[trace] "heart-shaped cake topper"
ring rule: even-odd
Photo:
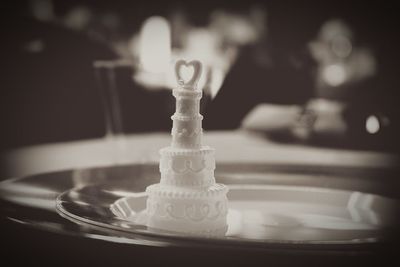
[[[184,60],[178,60],[175,65],[175,74],[179,85],[184,88],[189,89],[196,89],[198,81],[199,81],[201,75],[202,69],[202,65],[200,61],[196,60],[195,60],[188,62]],[[185,80],[182,76],[181,72],[183,68],[193,68],[193,73],[191,78],[187,80]]]

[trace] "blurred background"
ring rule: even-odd
[[[145,246],[134,246],[142,236],[114,241],[92,226],[70,223],[56,213],[55,198],[66,190],[93,185],[121,184],[123,191],[114,191],[116,197],[144,190],[144,184],[159,180],[159,149],[169,144],[175,101],[171,91],[177,84],[173,71],[174,61],[199,59],[204,66],[199,88],[204,91],[200,109],[203,115],[204,143],[216,149],[216,181],[233,185],[263,185],[299,187],[299,191],[283,191],[279,194],[300,207],[307,207],[308,202],[322,208],[314,216],[310,209],[308,218],[316,223],[315,230],[296,215],[295,209],[278,207],[272,210],[285,215],[275,217],[259,213],[255,204],[235,219],[247,237],[253,240],[269,237],[275,240],[290,238],[298,232],[313,241],[324,228],[336,241],[343,237],[338,230],[348,233],[350,228],[341,228],[346,221],[330,208],[337,205],[356,222],[380,225],[376,215],[390,210],[388,205],[379,203],[380,195],[399,199],[400,120],[398,71],[399,67],[398,9],[388,1],[370,1],[202,0],[148,0],[144,1],[100,0],[21,0],[1,2],[0,149],[0,224],[5,234],[1,239],[6,249],[5,256],[18,254],[12,261],[70,262],[75,265],[78,260],[103,265],[111,263],[136,263],[143,257],[148,261],[194,262],[245,262],[260,259],[272,266],[279,262],[316,262],[322,258],[325,264],[371,262],[368,248],[382,252],[385,248],[374,235],[363,244],[359,238],[350,240],[354,246],[315,247],[295,241],[292,251],[286,240],[278,246],[249,247],[238,252],[230,245],[218,251],[214,245],[200,251],[201,244],[182,247],[159,241],[152,234],[149,240],[156,241],[157,247],[146,241]],[[110,212],[108,205],[91,205],[103,196],[109,201],[110,192],[87,190],[88,198],[76,199],[89,210],[106,217]],[[398,226],[392,232],[384,232],[394,238],[388,251],[398,255]],[[326,189],[347,190],[349,198],[341,191],[337,194],[322,194]],[[278,196],[265,191],[265,202]],[[390,258],[378,252],[377,263]],[[314,190],[300,191],[311,187],[322,188],[321,194]]]
[[[3,151],[38,144],[100,138],[109,135],[156,132],[169,132],[171,127],[170,115],[174,112],[175,104],[170,90],[177,84],[170,68],[177,59],[199,59],[205,65],[199,87],[205,92],[202,101],[203,127],[207,130],[244,130],[259,133],[275,142],[300,143],[315,146],[399,152],[399,123],[398,94],[398,35],[396,11],[389,3],[376,2],[372,3],[343,1],[245,1],[139,1],[71,0],[67,1],[45,0],[23,0],[2,4],[2,31],[1,52],[2,64],[0,110],[1,131],[0,146]]]

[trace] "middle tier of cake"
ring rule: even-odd
[[[161,157],[160,162],[160,166],[161,179],[160,184],[182,187],[207,187],[213,185],[215,182],[214,173],[215,167],[215,150],[207,146],[203,146],[202,148],[194,150],[190,149],[179,149],[171,147],[167,147],[160,150]]]

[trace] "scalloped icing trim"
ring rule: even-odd
[[[181,156],[208,155],[213,154],[215,153],[215,149],[208,146],[202,146],[201,148],[197,149],[193,149],[177,148],[169,146],[169,147],[162,148],[159,152],[161,156],[167,155],[172,156]]]
[[[227,201],[223,200],[216,201],[213,203],[201,203],[199,204],[189,203],[182,206],[167,202],[160,203],[156,201],[150,200],[147,203],[147,207],[146,211],[149,216],[155,216],[163,219],[186,220],[199,223],[206,221],[217,221],[218,219],[225,218],[228,212]]]
[[[166,198],[192,199],[194,199],[223,196],[229,191],[226,185],[220,184],[215,184],[205,189],[187,188],[177,188],[173,186],[168,186],[160,184],[154,184],[147,187],[146,191],[149,195],[149,197],[154,196]]]

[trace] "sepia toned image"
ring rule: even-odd
[[[0,52],[3,60],[0,95],[0,223],[5,266],[22,266],[33,263],[42,266],[375,266],[395,266],[400,239],[400,129],[397,10],[390,3],[347,1],[216,0],[212,1],[36,0],[20,0],[2,4],[3,35]]]

